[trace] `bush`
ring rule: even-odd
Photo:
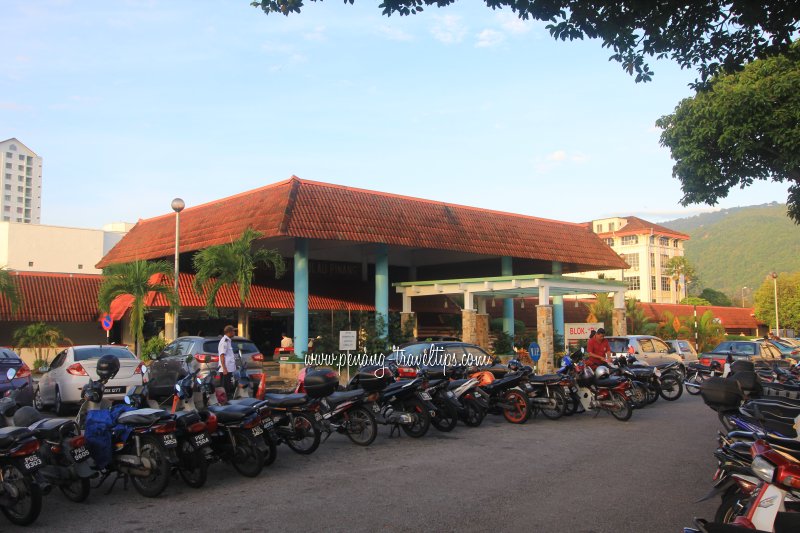
[[[36,373],[40,373],[40,368],[49,365],[48,359],[44,359],[36,358],[33,362],[32,364],[33,366],[31,370]]]
[[[156,359],[158,355],[166,346],[166,340],[158,336],[154,336],[147,340],[142,347],[141,356],[142,361],[148,361]]]
[[[492,348],[495,355],[503,355],[514,354],[513,342],[513,338],[505,332],[498,332],[494,341],[492,344]]]

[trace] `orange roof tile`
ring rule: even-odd
[[[574,265],[573,271],[620,268],[626,267],[622,259],[583,224],[576,224],[329,184],[298,179],[294,176],[288,180],[202,205],[185,209],[181,214],[181,254],[232,241],[249,226],[263,233],[265,239],[280,236],[394,245],[553,261]],[[171,256],[174,245],[174,214],[140,221],[98,264],[99,268],[112,264]]]
[[[638,235],[645,233],[659,235],[685,240],[690,239],[689,235],[671,229],[645,220],[634,216],[620,217],[627,220],[627,224],[618,230],[611,232],[605,232],[597,234],[602,238],[613,236]],[[587,223],[589,228],[591,229],[591,223]]]
[[[706,311],[710,310],[715,318],[718,318],[726,329],[755,329],[763,323],[754,316],[754,308],[749,308],[710,306],[697,306],[698,317],[702,316]],[[647,317],[654,321],[661,321],[664,312],[669,312],[678,317],[685,316],[691,316],[694,311],[694,306],[690,305],[674,304],[663,304],[639,302],[638,305],[643,311]]]
[[[16,282],[23,299],[22,307],[14,316],[10,312],[10,305],[4,297],[0,297],[0,320],[9,321],[84,322],[97,320],[99,314],[97,300],[98,291],[102,276],[86,274],[64,274],[11,271],[13,278]]]

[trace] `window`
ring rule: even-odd
[[[624,245],[629,245],[638,244],[638,236],[636,235],[631,235],[629,236],[623,236],[621,240],[621,244]]]
[[[624,261],[630,265],[630,270],[639,270],[639,254],[621,254]]]
[[[659,240],[659,244],[662,246],[669,246],[669,238],[665,237],[660,237]]]
[[[73,349],[74,359],[77,362],[92,359],[98,359],[102,356],[107,355],[112,355],[118,359],[135,359],[135,355],[126,348],[105,346],[93,346],[91,347],[82,347]]]
[[[609,223],[609,232],[613,232],[615,229],[615,223]]]
[[[11,184],[5,184],[5,190],[10,191],[11,189]]]
[[[27,165],[32,165],[33,158],[32,156],[28,156],[27,159]]]
[[[676,248],[680,247],[679,246],[679,240],[677,239],[676,238],[673,242],[673,246]]]
[[[652,340],[644,338],[646,339],[639,339],[639,343],[640,347],[642,353],[651,353],[655,352]]]
[[[24,191],[24,187],[22,186],[18,186],[17,189],[19,193],[20,191],[20,193]]]
[[[19,203],[23,203],[24,199],[23,197],[17,197],[17,202]]]
[[[615,240],[612,238],[605,238],[604,241],[607,245],[613,247],[614,245]]]
[[[666,292],[670,292],[671,290],[671,281],[669,277],[662,277],[661,280],[661,290]]]
[[[12,178],[12,174],[7,173],[6,172],[5,177],[7,180],[11,180]]]
[[[24,172],[24,165],[18,165],[18,171],[22,172],[23,170]]]
[[[21,207],[17,207],[17,212],[18,214],[22,214],[23,212],[23,208]]]
[[[4,197],[5,201],[6,201],[10,202],[11,200],[11,195],[5,195]]]
[[[654,253],[650,253],[650,262],[651,268],[655,269],[655,255]]]
[[[20,161],[25,161],[25,155],[23,154],[19,154],[18,157]]]
[[[21,181],[25,178],[22,175],[18,175],[18,181]]]
[[[13,157],[13,154],[9,152],[6,152],[6,157],[11,158]]]
[[[603,225],[601,224],[597,224],[596,227],[596,233],[602,233],[603,231]]]
[[[6,205],[5,207],[4,205],[4,211],[6,212],[10,212],[10,206]],[[6,217],[4,218],[9,218],[7,217]]]
[[[11,144],[9,147],[9,150],[12,151],[17,151],[17,146],[15,144]]]
[[[7,162],[5,166],[5,168],[10,169],[12,168],[12,164]]]
[[[27,178],[25,181],[26,186],[31,186],[32,184],[32,180],[31,178]]]
[[[632,277],[625,277],[624,280],[628,285],[628,290],[640,290],[640,278],[639,276],[636,276]]]
[[[28,261],[28,267],[32,267],[34,266],[34,262],[30,261],[29,263]],[[18,219],[17,221],[19,222],[20,220]]]
[[[666,343],[659,339],[654,339],[650,339],[654,347],[654,351],[658,353],[665,353],[663,354],[669,353],[669,347]]]
[[[10,217],[8,216],[4,216],[3,219],[5,221],[10,221]]]
[[[665,254],[662,254],[661,257],[661,268],[665,268],[669,260],[669,256]]]
[[[83,269],[83,265],[82,264],[78,264],[78,269],[80,269],[78,270]]]
[[[656,239],[654,235],[651,235],[650,238],[650,244],[653,245],[655,244],[655,239]]]
[[[651,276],[651,291],[656,291],[657,289],[657,283],[656,278],[655,276]]]

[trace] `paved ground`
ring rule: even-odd
[[[97,490],[84,505],[71,504],[56,491],[45,499],[42,516],[28,531],[103,532],[196,530],[201,531],[516,531],[588,533],[593,532],[677,532],[695,516],[712,516],[718,502],[692,503],[708,491],[715,465],[712,454],[718,423],[712,411],[705,407],[700,399],[685,395],[675,403],[662,402],[636,412],[630,422],[618,422],[603,412],[597,418],[584,414],[554,422],[539,418],[520,426],[508,424],[500,417],[489,417],[479,429],[460,426],[447,435],[433,429],[424,439],[388,438],[388,428],[382,426],[379,438],[367,449],[354,446],[342,435],[333,435],[312,457],[299,456],[281,445],[277,462],[256,479],[241,478],[225,464],[211,467],[209,485],[199,490],[188,489],[177,478],[161,498],[152,501],[120,486],[109,496]],[[13,530],[1,515],[0,530]]]

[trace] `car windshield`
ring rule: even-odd
[[[677,345],[679,346],[681,350],[686,351],[690,351],[691,349],[689,343],[686,341],[677,341]]]
[[[626,352],[628,347],[629,341],[628,339],[612,338],[608,339],[611,351],[615,353],[622,353]]]
[[[235,354],[241,350],[242,354],[252,354],[257,353],[260,351],[253,342],[249,341],[232,339],[232,348]],[[203,352],[207,353],[218,354],[219,340],[215,340],[213,341],[205,341],[203,345]]]
[[[755,343],[729,342],[721,342],[711,353],[720,353],[738,355],[755,355],[756,352]]]
[[[74,348],[74,359],[76,362],[91,359],[96,359],[106,355],[112,355],[119,359],[135,359],[135,355],[126,348],[120,347],[96,346],[91,347]]]

